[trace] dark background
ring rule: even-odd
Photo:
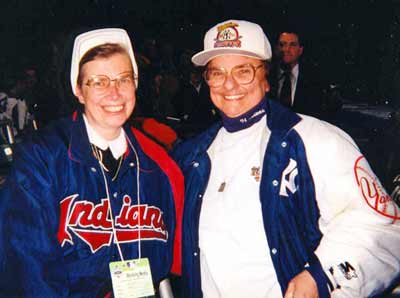
[[[41,74],[49,69],[52,59],[58,59],[57,66],[69,60],[72,36],[86,28],[108,26],[121,26],[128,30],[137,50],[145,38],[154,38],[160,42],[171,42],[177,49],[190,48],[196,50],[201,49],[204,32],[216,23],[229,18],[244,19],[257,22],[262,26],[272,43],[276,40],[277,32],[289,22],[301,29],[306,42],[304,58],[321,67],[325,76],[330,82],[341,85],[345,97],[360,101],[389,101],[396,105],[400,94],[397,84],[400,44],[400,0],[340,0],[330,1],[266,0],[229,1],[213,0],[118,0],[12,0],[0,2],[1,26],[0,66],[3,76],[23,64],[34,64]]]
[[[327,84],[336,86],[341,99],[355,104],[366,103],[369,107],[351,106],[347,110],[342,108],[330,121],[341,127],[353,137],[389,190],[393,188],[390,182],[400,167],[398,132],[400,124],[400,0],[332,0],[328,1],[304,0],[243,0],[239,1],[205,0],[53,0],[1,0],[0,5],[0,32],[1,36],[0,57],[0,90],[21,70],[31,66],[37,70],[38,86],[34,93],[39,103],[39,116],[47,121],[69,114],[74,108],[69,104],[73,101],[69,81],[69,67],[73,40],[78,33],[94,28],[115,26],[125,28],[133,40],[135,51],[143,53],[146,41],[156,40],[159,47],[168,43],[175,47],[176,59],[186,49],[197,51],[202,49],[204,33],[215,24],[228,19],[243,19],[255,22],[261,25],[273,46],[280,30],[288,25],[294,26],[302,33],[305,47],[303,59],[319,68]]]

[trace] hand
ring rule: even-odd
[[[317,285],[314,279],[308,271],[305,270],[299,274],[292,279],[289,283],[284,298],[318,298],[318,290]]]

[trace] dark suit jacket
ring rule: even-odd
[[[303,66],[303,64],[299,64],[299,71],[292,109],[293,110],[298,113],[319,117],[323,114],[323,98],[325,93],[324,88],[328,87],[323,84],[322,77],[317,69]],[[272,67],[269,77],[269,81],[271,88],[269,94],[269,98],[278,100],[280,72],[278,65]]]

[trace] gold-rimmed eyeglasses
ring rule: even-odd
[[[234,79],[238,84],[244,85],[252,83],[255,77],[255,74],[258,69],[264,66],[264,63],[257,66],[250,64],[243,64],[235,66],[231,69],[230,73]],[[205,70],[203,75],[205,80],[210,87],[219,87],[223,85],[229,73],[225,68],[218,68],[210,67]]]
[[[115,82],[116,86],[120,89],[126,89],[132,87],[135,83],[135,77],[134,73],[130,72],[124,72],[119,75],[113,79],[112,79],[106,75],[93,75],[87,80],[85,85],[86,85],[97,90],[105,90],[110,86],[111,82]]]

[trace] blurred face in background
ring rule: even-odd
[[[215,106],[227,116],[233,118],[241,115],[248,111],[260,102],[264,97],[266,92],[269,91],[270,86],[266,78],[266,69],[262,60],[239,55],[222,55],[214,58],[207,64],[207,70],[214,71],[214,70],[218,73],[222,70],[227,73],[225,80],[220,86],[213,86],[209,82],[211,99]],[[254,72],[254,77],[251,82],[244,84],[240,84],[234,77],[231,72],[234,67],[236,69],[235,74],[237,77],[248,70],[249,64]],[[242,66],[245,67],[242,72]]]
[[[119,136],[122,125],[125,123],[132,113],[136,102],[135,91],[136,90],[133,71],[131,61],[127,53],[115,53],[108,57],[97,57],[81,66],[78,82],[77,95],[80,103],[84,105],[84,112],[90,125],[102,136],[109,141]],[[110,80],[107,84],[107,78]]]
[[[279,57],[280,56],[281,60],[283,63],[288,65],[292,68],[298,63],[299,59],[303,52],[303,47],[300,45],[299,40],[297,34],[284,32],[280,35],[277,48],[278,52]]]

